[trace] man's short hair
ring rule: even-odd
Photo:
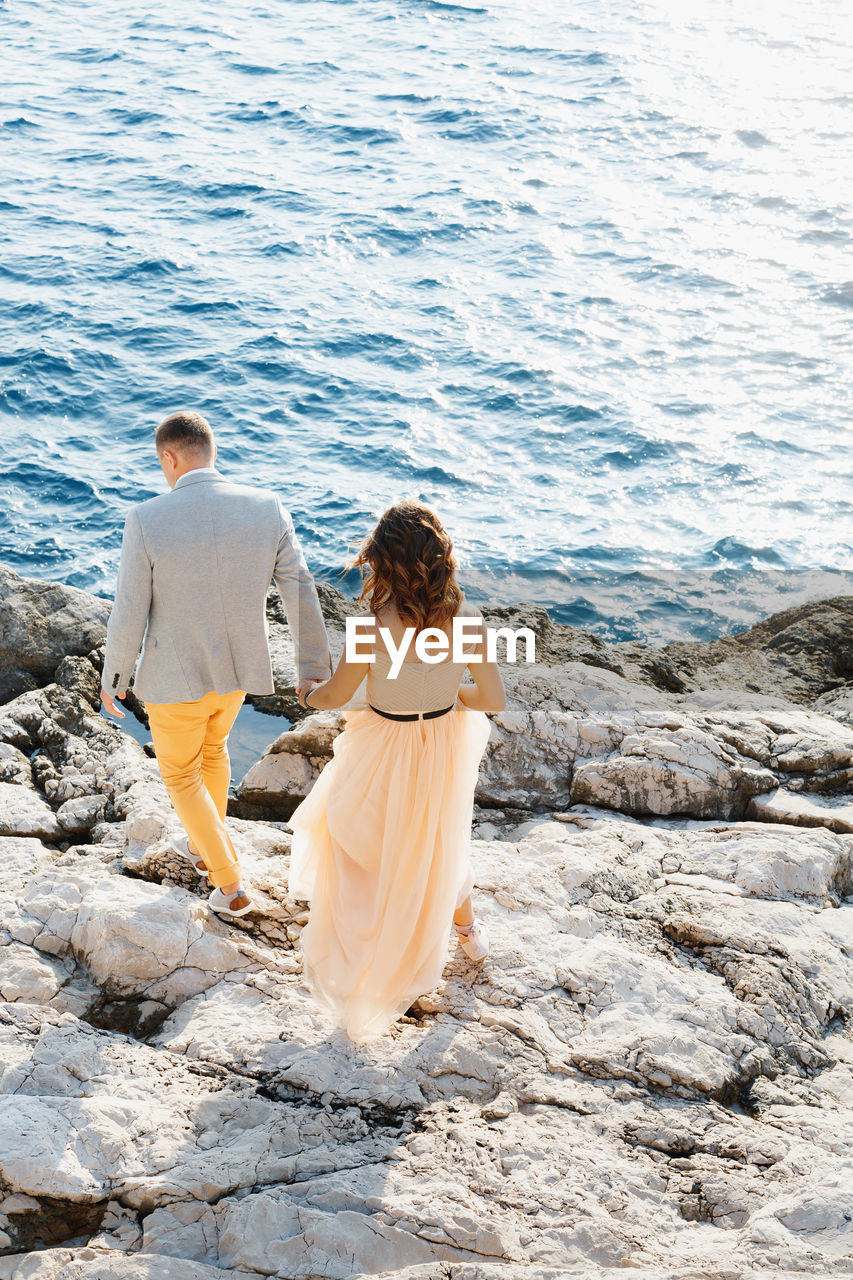
[[[164,419],[155,429],[155,446],[158,451],[170,447],[176,450],[204,454],[212,453],[214,448],[214,438],[212,430],[206,419],[197,411],[180,411]]]

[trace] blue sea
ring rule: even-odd
[[[224,473],[280,491],[316,577],[356,591],[358,576],[340,572],[385,505],[409,495],[433,504],[453,535],[463,586],[480,603],[536,602],[607,639],[700,639],[736,630],[800,600],[853,591],[850,386],[853,379],[853,189],[850,166],[853,46],[848,0],[574,0],[482,0],[277,0],[236,6],[200,0],[120,6],[100,0],[0,3],[4,72],[0,93],[0,559],[23,574],[73,583],[110,598],[127,506],[165,488],[152,448],[152,427],[171,410],[198,407],[216,429]]]

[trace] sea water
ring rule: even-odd
[[[853,35],[843,0],[702,0],[451,3],[440,0],[284,0],[229,6],[199,0],[120,7],[102,0],[35,5],[13,0],[0,6],[5,71],[0,92],[0,444],[0,560],[24,574],[74,583],[110,598],[127,507],[166,488],[152,450],[153,425],[178,407],[200,408],[218,433],[220,470],[234,479],[276,488],[291,511],[312,572],[352,593],[359,578],[340,572],[385,505],[408,495],[432,504],[451,531],[465,589],[477,603],[532,600],[608,639],[699,639],[741,629],[774,608],[851,589],[851,247],[850,110],[853,103]]]

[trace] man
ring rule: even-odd
[[[289,516],[275,493],[232,483],[215,469],[216,446],[210,424],[197,412],[179,412],[165,419],[155,430],[156,453],[171,491],[131,507],[125,522],[115,600],[109,621],[101,698],[108,713],[124,718],[114,699],[123,699],[142,646],[134,687],[148,714],[158,767],[185,833],[171,842],[214,886],[208,902],[215,911],[237,917],[254,908],[240,881],[240,865],[224,823],[231,772],[226,740],[247,692],[267,695],[274,691],[265,603],[273,579],[283,601],[295,647],[298,696],[332,674],[331,654],[316,589]]]

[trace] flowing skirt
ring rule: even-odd
[[[365,702],[354,702],[345,710],[345,727],[333,743],[333,755],[290,819],[293,832],[289,879],[290,896],[310,902],[310,916],[301,936],[303,977],[315,1000],[357,1044],[383,1034],[416,998],[438,986],[446,960],[453,913],[473,889],[470,843],[473,800],[479,765],[492,727],[486,715],[457,703],[450,713],[425,721],[393,721],[379,716]]]

